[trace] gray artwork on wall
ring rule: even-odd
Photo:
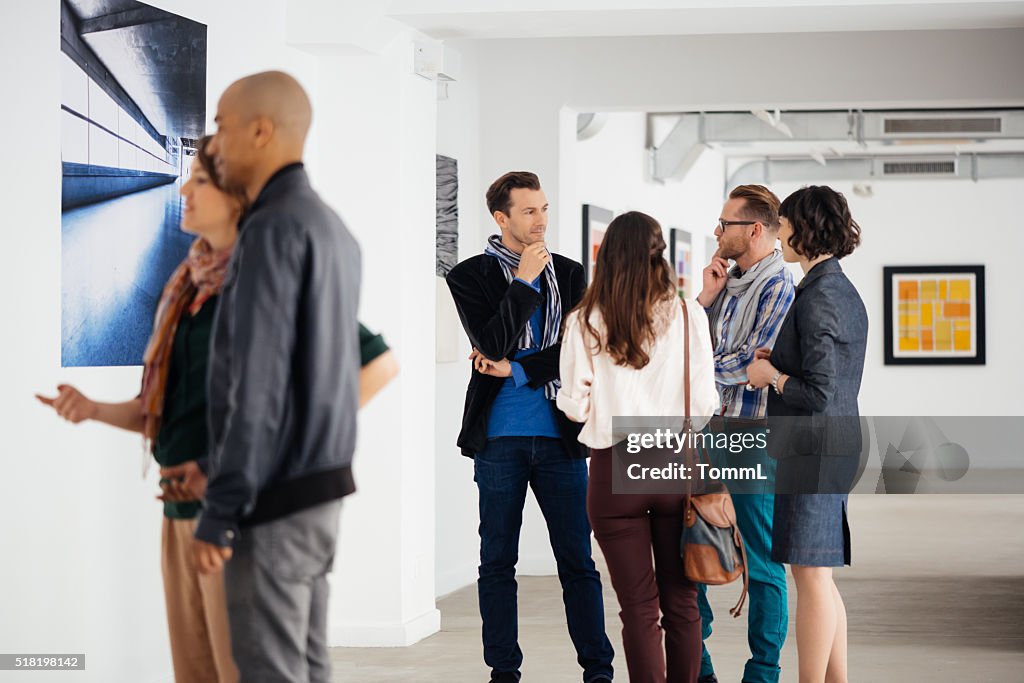
[[[456,265],[458,256],[458,187],[457,160],[441,155],[436,155],[436,274],[443,278]]]

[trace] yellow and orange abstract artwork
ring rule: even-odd
[[[954,275],[947,276],[911,275],[897,278],[898,317],[897,352],[904,354],[922,353],[951,354],[971,353],[974,349],[973,282],[972,278]]]

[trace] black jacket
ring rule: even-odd
[[[530,318],[546,299],[547,284],[541,277],[541,293],[517,280],[508,283],[496,258],[482,254],[461,262],[450,271],[446,279],[464,328],[473,346],[491,360],[512,359],[518,349],[518,342]],[[480,374],[474,369],[467,389],[462,428],[457,443],[465,456],[472,457],[484,447],[487,437],[487,422],[493,402],[506,379]],[[586,288],[584,269],[580,264],[558,254],[551,254],[561,299],[563,320],[582,298]],[[529,386],[537,388],[558,377],[561,342],[518,361],[529,379]],[[561,411],[553,407],[563,443],[571,457],[586,457],[587,451],[577,440],[582,425],[570,421]]]
[[[788,375],[781,395],[770,391],[767,406],[770,429],[769,448],[773,456],[789,462],[780,463],[778,487],[782,493],[837,493],[846,491],[862,448],[858,398],[864,365],[868,324],[866,309],[856,289],[843,272],[838,259],[830,258],[813,267],[798,285],[793,303],[783,322],[769,360],[780,371]]]
[[[208,467],[209,481],[195,537],[215,545],[230,546],[240,526],[262,523],[351,493],[354,489],[350,466],[355,445],[360,361],[357,313],[360,279],[360,247],[336,214],[315,194],[301,165],[286,166],[268,181],[243,221],[221,293],[214,324],[207,389],[211,444]]]

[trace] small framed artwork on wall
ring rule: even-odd
[[[592,282],[598,252],[608,226],[614,217],[613,212],[593,205],[582,204],[582,260],[588,284]]]
[[[985,364],[985,266],[966,265],[962,266],[884,266],[884,303],[885,365],[908,365]]]
[[[693,291],[694,287],[693,280],[693,260],[692,235],[687,231],[675,228],[670,228],[670,259],[674,268],[678,294],[684,298],[693,298],[695,295]]]

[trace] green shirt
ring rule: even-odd
[[[361,362],[361,366],[364,367],[377,357],[389,350],[381,335],[375,335],[359,322],[359,335]]]
[[[208,448],[206,385],[211,333],[217,298],[212,296],[194,316],[185,311],[178,324],[171,349],[161,425],[154,443],[153,456],[162,467],[177,465],[206,455]],[[197,515],[201,506],[199,502],[175,502],[165,501],[164,516],[176,519],[191,519]]]
[[[162,467],[177,465],[204,456],[208,448],[206,385],[212,323],[216,306],[216,297],[211,297],[194,317],[184,312],[176,330],[171,352],[161,426],[154,444],[154,457]],[[374,334],[359,323],[361,365],[365,366],[389,349],[382,336]],[[175,519],[190,519],[196,517],[202,506],[199,502],[168,502],[164,503],[164,516]]]

